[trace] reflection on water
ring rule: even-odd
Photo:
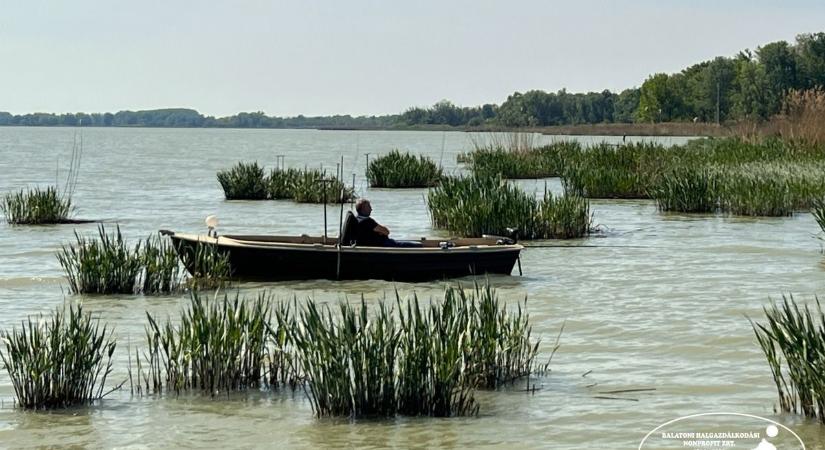
[[[566,242],[544,241],[522,253],[523,277],[490,276],[502,297],[514,303],[526,296],[535,334],[543,337],[541,349],[548,356],[562,323],[564,331],[549,374],[534,380],[542,388],[531,395],[515,387],[497,393],[480,392],[481,417],[452,419],[399,418],[379,421],[315,420],[301,392],[256,392],[214,399],[207,397],[132,398],[127,390],[117,392],[95,407],[48,413],[25,413],[12,408],[12,390],[5,372],[0,373],[0,447],[65,445],[143,447],[215,446],[240,448],[253,446],[405,448],[409,446],[463,448],[490,445],[501,446],[573,448],[635,448],[646,433],[664,421],[686,414],[721,410],[769,416],[795,429],[815,449],[823,439],[823,426],[795,417],[774,414],[775,389],[746,317],[760,318],[763,304],[788,292],[807,302],[825,286],[822,242],[813,236],[819,228],[807,213],[789,218],[758,219],[659,213],[651,200],[613,201],[593,200],[594,220],[603,231],[591,238]],[[143,238],[161,228],[202,232],[205,215],[218,214],[222,233],[323,233],[323,207],[289,202],[225,202],[214,174],[242,159],[275,166],[275,155],[284,154],[287,166],[334,167],[343,155],[346,173],[355,173],[357,193],[372,199],[376,217],[399,237],[449,236],[430,227],[424,190],[368,190],[363,174],[366,152],[373,156],[398,148],[442,159],[442,132],[390,132],[239,130],[88,129],[77,193],[78,217],[116,221],[128,239]],[[186,300],[186,296],[66,296],[62,273],[52,253],[79,232],[94,233],[97,225],[13,228],[2,224],[0,234],[0,328],[11,327],[30,314],[45,313],[67,300],[80,301],[112,325],[119,340],[113,384],[126,379],[126,351],[144,343],[145,312],[174,316]],[[72,129],[0,128],[0,193],[37,183],[53,183],[56,160],[69,158]],[[279,299],[374,300],[415,294],[424,299],[438,297],[447,283],[473,283],[469,279],[413,284],[378,281],[246,283],[237,286],[242,295],[266,290]],[[454,156],[472,148],[465,133],[445,133],[443,159],[447,173],[460,172]],[[545,180],[520,180],[519,186],[540,196]],[[627,389],[656,389],[614,399],[600,393]],[[548,190],[561,191],[559,180],[547,180]],[[330,213],[329,234],[334,235],[336,214]],[[590,143],[602,138],[581,137]]]

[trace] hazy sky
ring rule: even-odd
[[[503,102],[511,92],[534,89],[580,91],[618,90],[639,85],[652,72],[674,72],[700,61],[778,40],[792,41],[798,33],[825,31],[825,1],[778,1],[672,0],[608,2],[580,1],[377,1],[234,1],[0,0],[0,112],[97,112],[186,106],[215,116],[261,110],[271,115],[383,114],[400,112],[412,105],[426,106],[445,98],[462,105]]]

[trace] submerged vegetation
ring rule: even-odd
[[[79,306],[69,306],[68,311],[59,308],[49,317],[30,317],[24,321],[21,328],[0,333],[5,349],[0,348],[0,358],[13,386],[17,404],[21,407],[29,409],[61,408],[75,405],[88,404],[105,396],[103,391],[107,377],[112,372],[112,356],[117,345],[106,325],[102,326]]]
[[[183,259],[192,272],[192,277],[187,280],[179,261],[177,251],[168,239],[153,236],[131,247],[124,239],[119,227],[112,233],[107,233],[104,225],[99,225],[97,238],[90,238],[75,232],[75,242],[64,245],[57,253],[57,258],[66,275],[71,294],[131,294],[135,293],[154,294],[169,293],[181,290],[186,284],[195,289],[210,288],[224,285],[231,274],[227,255],[217,252],[213,246],[199,245],[193,255],[184,254]]]
[[[329,177],[324,170],[316,169],[285,169],[277,168],[271,171],[268,176],[264,174],[264,169],[255,163],[247,164],[241,162],[229,170],[219,172],[218,177],[225,194],[226,200],[266,200],[291,199],[300,203],[322,203],[326,198],[326,202],[341,203],[350,201],[354,196],[354,189],[346,186],[338,177]]]
[[[756,337],[765,355],[777,389],[781,411],[818,419],[821,423],[825,423],[825,381],[822,376],[825,371],[825,315],[817,298],[815,309],[805,305],[801,308],[792,297],[783,297],[782,304],[763,308],[768,323],[752,323]]]
[[[402,154],[399,150],[394,150],[388,154],[383,155],[369,162],[366,173],[370,187],[387,188],[419,188],[435,186],[443,176],[442,170],[428,157],[421,155],[417,157],[409,153]]]
[[[520,237],[526,239],[571,238],[586,236],[590,231],[591,219],[588,200],[577,196],[565,195],[557,197],[548,192],[540,201],[498,176],[477,175],[472,177],[454,178],[445,178],[439,186],[429,191],[428,205],[434,226],[452,231],[468,237],[477,237],[486,234],[510,236],[509,228],[517,230]]]

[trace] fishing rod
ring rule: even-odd
[[[571,245],[547,244],[527,245],[521,244],[526,248],[642,248],[661,249],[665,247],[651,246],[645,246],[623,245]]]

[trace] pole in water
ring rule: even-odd
[[[323,244],[326,244],[327,240],[327,205],[326,184],[328,180],[321,178],[322,188],[323,209],[324,217],[324,227]]]
[[[519,276],[523,276],[522,272],[522,268],[520,258],[520,253],[519,256],[517,258],[518,268],[519,272]]]

